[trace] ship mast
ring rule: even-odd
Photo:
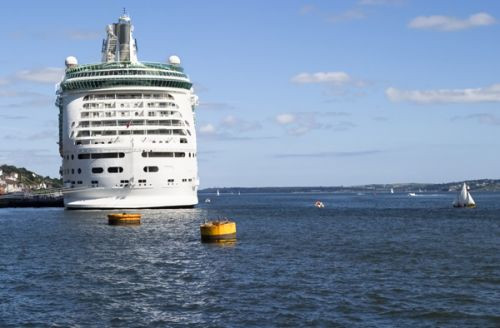
[[[124,12],[118,21],[118,23],[111,24],[106,27],[107,38],[103,40],[102,55],[102,63],[119,62],[126,62],[137,63],[137,51],[136,40],[132,37],[133,27],[131,24],[131,20],[124,10]]]

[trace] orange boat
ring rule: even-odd
[[[135,213],[119,213],[117,214],[108,214],[108,224],[113,225],[135,225],[140,224],[141,216],[141,214]]]

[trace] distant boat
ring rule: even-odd
[[[314,205],[315,205],[315,207],[319,208],[323,208],[325,207],[323,203],[322,202],[318,200],[319,201],[316,201]]]
[[[220,196],[220,193],[218,188],[216,194],[218,196]]]
[[[240,191],[238,191],[238,195],[241,195]]]
[[[210,203],[211,202],[210,198],[206,198],[205,201],[205,203]]]
[[[394,194],[394,190],[392,187],[390,190],[391,195],[392,194]]]
[[[463,183],[463,185],[460,191],[458,192],[456,200],[453,202],[453,206],[458,208],[467,207],[472,208],[476,207],[475,201],[474,200],[468,190],[466,183]]]
[[[416,196],[416,193],[412,192],[408,193],[408,197],[409,196],[413,197]]]

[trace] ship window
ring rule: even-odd
[[[174,181],[174,179],[168,179],[169,184],[170,183],[173,183]]]
[[[91,184],[96,184],[100,183],[96,180],[93,180],[92,182],[91,180]]]
[[[132,134],[137,135],[144,135],[145,133],[145,131],[143,130],[134,130]]]
[[[74,174],[74,169],[71,169],[71,173]]]
[[[175,152],[175,156],[176,158],[179,157],[186,157],[186,154],[183,152]]]
[[[108,167],[107,171],[109,172],[107,173],[121,173],[123,172],[123,168],[121,167]]]
[[[77,172],[79,173],[77,174],[81,174],[82,171],[81,168],[78,168]]]
[[[104,172],[102,171],[104,171],[102,167],[93,167],[91,171],[93,172],[91,173],[99,174]]]
[[[119,135],[130,135],[131,133],[131,131],[126,130],[124,131],[119,131]]]
[[[141,179],[137,181],[140,183],[146,183],[146,180],[145,179]]]
[[[104,121],[103,124],[103,126],[116,126],[117,124],[117,122],[115,121]]]
[[[143,168],[144,172],[158,172],[159,170],[160,169],[156,166],[147,166]]]
[[[155,152],[149,151],[151,152],[145,152],[145,151],[141,153],[142,157],[174,157],[174,153],[170,152]]]
[[[181,138],[180,141],[180,143],[187,143],[187,139],[183,138]]]
[[[121,152],[119,153],[95,153],[91,154],[91,158],[94,159],[114,158],[122,158],[126,155],[125,154]]]
[[[82,181],[77,181],[77,184],[82,184]]]

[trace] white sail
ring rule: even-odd
[[[467,196],[466,205],[475,205],[475,203],[474,199],[473,199],[471,194],[467,191]]]
[[[468,191],[467,185],[464,183],[461,189],[457,195],[457,197],[453,204],[456,207],[466,207],[475,206],[475,202],[471,195]]]

